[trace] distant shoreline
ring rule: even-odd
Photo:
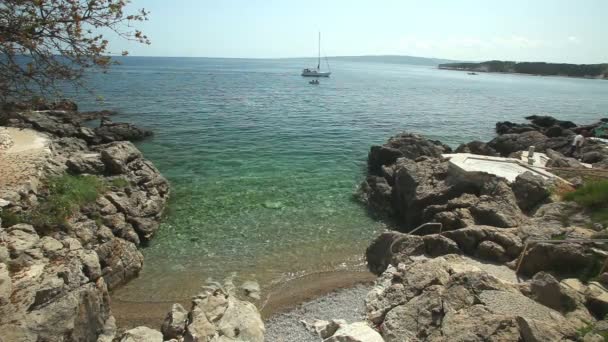
[[[490,74],[496,74],[513,75],[535,77],[544,77],[567,78],[582,79],[593,80],[608,80],[608,78],[600,77],[571,76],[567,75],[550,75],[534,74],[515,72],[490,71],[474,70],[444,67],[438,66],[437,69],[442,70],[454,71],[465,72],[470,72]]]
[[[570,77],[590,79],[608,79],[608,64],[577,64],[557,63],[535,62],[524,62],[502,61],[494,60],[478,63],[446,63],[438,65],[438,69],[447,70],[453,70],[473,72],[486,72],[516,74],[523,74],[535,76],[547,76]]]

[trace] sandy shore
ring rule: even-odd
[[[258,307],[266,303],[261,313],[263,318],[276,320],[277,315],[289,314],[291,310],[297,309],[298,305],[314,300],[322,300],[326,297],[333,295],[337,290],[355,288],[360,284],[367,284],[366,289],[376,277],[369,272],[349,271],[334,271],[311,274],[279,285],[262,293],[262,303],[258,303]],[[174,302],[132,302],[113,299],[112,304],[112,310],[119,327],[126,329],[142,325],[155,329],[159,329],[166,315]],[[190,298],[186,298],[178,302],[186,308],[190,308]]]
[[[3,133],[7,133],[13,142],[11,147],[4,150],[0,150],[0,189],[8,189],[25,184],[30,180],[39,176],[39,172],[44,165],[47,158],[51,156],[50,143],[49,139],[43,134],[30,129],[22,129],[7,127],[2,127]]]

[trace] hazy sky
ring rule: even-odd
[[[152,40],[152,46],[141,46],[112,39],[114,51],[129,50],[131,55],[152,56],[250,57],[254,58],[293,57],[312,56],[316,54],[317,32],[322,31],[323,54],[331,56],[396,54],[464,60],[506,59],[520,61],[543,61],[585,63],[608,62],[608,0],[434,0],[419,1],[415,0],[222,0],[132,0],[131,8],[145,8],[151,12],[149,21],[139,25]]]

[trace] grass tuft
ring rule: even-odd
[[[106,185],[101,179],[95,176],[86,175],[73,176],[69,174],[49,179],[47,183],[48,194],[40,203],[29,215],[25,220],[38,227],[52,227],[66,224],[67,220],[79,210],[83,206],[95,202],[98,196],[105,191]]]
[[[604,225],[608,225],[608,180],[589,182],[577,190],[564,194],[563,199],[569,201],[573,201],[590,210],[591,212],[591,217],[593,221]]]

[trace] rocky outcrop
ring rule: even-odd
[[[444,153],[450,153],[452,148],[438,141],[428,140],[417,134],[403,133],[389,139],[387,143],[381,146],[372,146],[368,158],[368,167],[371,172],[375,173],[379,173],[382,166],[393,164],[399,158],[415,159],[421,156],[440,157]]]
[[[42,223],[35,227],[20,224],[0,230],[0,341],[112,341],[115,336],[116,326],[110,310],[108,291],[137,276],[143,265],[143,256],[137,246],[151,238],[157,230],[169,193],[169,184],[151,162],[147,161],[133,144],[126,141],[115,141],[108,144],[98,144],[106,139],[81,123],[78,113],[66,103],[62,109],[53,108],[42,112],[13,112],[9,121],[12,126],[30,127],[47,133],[52,156],[39,168],[41,172],[27,184],[0,189],[0,200],[5,216],[14,219],[24,218],[49,196],[49,191],[45,186],[44,178],[59,176],[67,172],[74,175],[95,175],[104,186],[96,201],[80,208],[62,224]],[[148,341],[163,336],[139,328],[122,337],[124,341]],[[119,126],[116,131],[106,131],[118,140],[130,136]],[[128,125],[127,130],[133,131],[133,127]]]
[[[550,195],[547,182],[541,176],[536,176],[530,172],[525,172],[517,177],[515,181],[511,186],[518,205],[523,212],[528,212],[537,207],[548,199]]]
[[[187,312],[180,304],[174,304],[171,311],[167,315],[161,329],[165,340],[175,339],[180,341],[201,342],[240,341],[263,342],[265,329],[258,310],[253,304],[239,299],[235,294],[235,287],[229,279],[223,286],[217,283],[212,283],[204,287],[204,291],[193,298],[191,311]]]
[[[421,258],[411,258],[388,268],[376,282],[374,289],[367,295],[366,302],[368,319],[379,326],[379,330],[385,341],[486,341],[490,340],[511,341],[564,340],[577,338],[577,326],[569,321],[562,313],[528,298],[520,291],[515,279],[509,271],[456,255],[447,255],[433,259]]]
[[[107,287],[103,278],[99,258],[94,251],[84,248],[78,239],[66,236],[55,238],[47,236],[41,238],[32,226],[20,224],[7,228],[0,228],[0,308],[0,340],[7,341],[95,341],[100,334],[113,335],[115,328],[111,314]]]
[[[151,131],[143,129],[128,123],[114,123],[108,117],[103,117],[99,127],[93,130],[102,143],[107,143],[117,141],[136,141],[141,140],[152,135]]]
[[[480,155],[493,156],[499,156],[499,153],[487,144],[483,142],[479,141],[474,141],[461,145],[453,152],[458,153],[468,153]]]
[[[349,324],[342,320],[336,320],[328,321],[318,320],[312,324],[312,330],[325,342],[382,342],[384,341],[379,333],[373,329],[365,322],[356,322]]]
[[[518,205],[514,192],[505,180],[488,174],[480,175],[483,181],[475,182],[450,175],[449,162],[445,159],[422,156],[415,159],[401,158],[389,166],[383,166],[383,170],[390,169],[390,172],[383,172],[383,176],[370,175],[361,185],[357,196],[373,213],[395,218],[399,221],[403,231],[408,231],[424,223],[437,222],[442,224],[444,230],[458,229],[474,224],[507,228],[516,226],[525,220],[524,214]],[[536,204],[540,203],[539,199],[529,199]]]

